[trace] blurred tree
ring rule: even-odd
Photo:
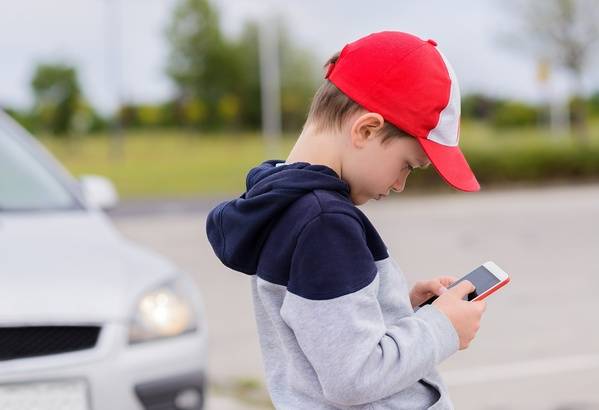
[[[261,96],[259,67],[258,24],[253,21],[246,21],[243,27],[239,38],[235,45],[235,53],[239,56],[244,74],[240,86],[240,120],[245,127],[256,130],[260,128],[261,124],[261,109],[260,100]]]
[[[494,111],[491,119],[494,126],[498,128],[504,128],[530,126],[534,126],[538,123],[539,113],[539,108],[521,102],[511,101],[504,101],[497,105]]]
[[[180,97],[183,101],[198,99],[204,102],[207,112],[205,117],[207,126],[213,127],[219,123],[219,105],[224,97],[230,93],[238,94],[240,90],[240,85],[243,74],[239,56],[234,51],[234,46],[222,35],[219,23],[219,17],[217,11],[208,0],[180,0],[176,7],[170,24],[167,29],[167,37],[171,47],[170,55],[167,72],[179,89]]]
[[[116,114],[118,117],[118,122],[122,127],[129,128],[135,127],[139,126],[138,111],[136,106],[132,104],[123,104],[118,110]]]
[[[599,91],[595,91],[591,96],[589,100],[589,106],[591,114],[596,117],[599,117]]]
[[[281,105],[282,125],[284,130],[294,132],[300,129],[304,121],[314,92],[318,84],[318,67],[315,56],[310,52],[297,46],[294,42],[287,28],[287,24],[283,18],[279,16],[276,20],[277,27],[280,69],[281,93]],[[250,21],[245,23],[242,33],[236,44],[236,53],[240,57],[244,75],[241,84],[241,100],[240,115],[245,125],[255,129],[260,127],[261,121],[259,51],[259,28],[256,22]]]
[[[165,120],[163,116],[163,112],[160,106],[161,105],[143,104],[137,106],[137,118],[141,127],[158,127],[162,126]]]
[[[574,80],[574,94],[580,97],[579,101],[583,101],[583,76],[593,51],[599,39],[599,9],[597,0],[520,0],[510,4],[512,12],[517,15],[520,23],[518,37],[513,39],[515,44],[534,50],[536,56],[548,58],[556,65],[564,68],[571,73]],[[587,140],[586,117],[586,103],[572,105],[575,110],[572,115],[576,134],[582,142]]]
[[[92,131],[98,131],[106,126],[106,122],[98,115],[90,104],[79,95],[71,120],[69,122],[69,130],[79,135],[83,135]]]
[[[197,126],[205,120],[207,116],[207,107],[205,103],[199,99],[189,99],[181,103],[182,115],[182,120],[185,125],[193,126]]]
[[[258,36],[258,24],[253,21],[245,21],[238,39],[227,39],[221,31],[218,13],[209,0],[180,0],[167,30],[167,37],[171,47],[171,54],[167,71],[180,93],[170,108],[174,110],[170,117],[183,124],[213,128],[225,125],[230,127],[256,129],[261,126],[260,83]],[[314,56],[294,44],[283,20],[278,17],[277,26],[279,37],[279,55],[281,67],[281,112],[284,130],[297,130],[303,123],[316,83]]]
[[[74,128],[74,121],[78,108],[85,107],[87,111],[92,109],[81,101],[82,98],[75,68],[61,64],[41,64],[37,66],[31,81],[31,85],[35,98],[35,102],[34,111],[42,126],[57,135],[65,135]],[[81,123],[81,117],[77,120]]]
[[[503,101],[499,99],[481,94],[470,94],[464,96],[461,101],[461,115],[465,118],[469,118],[479,120],[488,120],[492,118],[497,108]]]
[[[10,116],[22,126],[26,128],[28,131],[33,132],[36,130],[36,122],[30,111],[31,110],[24,110],[18,109],[11,107],[6,106],[2,106],[1,109]]]
[[[287,131],[295,131],[301,129],[306,117],[314,93],[319,84],[324,78],[324,73],[321,69],[322,64],[315,64],[317,59],[310,50],[300,48],[293,42],[284,19],[279,19],[279,53],[281,65],[280,73],[281,79],[281,112],[283,129]]]

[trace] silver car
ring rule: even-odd
[[[114,228],[101,209],[115,205],[117,198],[112,184],[104,178],[91,176],[76,181],[28,134],[5,114],[0,112],[0,409],[65,409],[88,410],[163,409],[202,409],[204,404],[207,335],[201,297],[190,277],[167,260],[126,240]]]

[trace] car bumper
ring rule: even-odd
[[[177,409],[174,404],[170,407],[156,407],[169,400],[185,405],[196,403],[195,407],[186,407],[190,409],[201,408],[204,397],[207,340],[205,331],[198,331],[171,338],[130,345],[128,341],[128,326],[121,324],[105,324],[102,329],[97,345],[93,349],[77,352],[0,362],[0,384],[12,384],[76,380],[85,381],[89,410],[137,410],[159,408],[164,409],[168,408]],[[179,393],[184,393],[182,398],[176,399]]]

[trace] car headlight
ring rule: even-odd
[[[181,278],[145,293],[138,301],[129,330],[129,343],[136,343],[175,336],[197,330],[197,319],[190,299],[187,294]]]

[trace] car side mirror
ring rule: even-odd
[[[82,192],[87,205],[93,208],[99,208],[105,210],[114,208],[118,202],[118,194],[112,182],[108,179],[104,177],[95,175],[82,175],[80,178]]]

